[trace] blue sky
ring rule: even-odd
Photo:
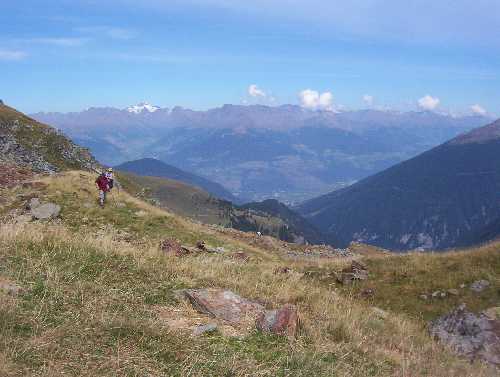
[[[150,0],[18,0],[3,2],[0,7],[0,98],[24,112],[49,111],[76,111],[93,106],[109,106],[124,107],[144,100],[163,107],[179,106],[204,109],[228,103],[300,104],[309,108],[353,109],[370,107],[405,110],[422,109],[462,113],[474,111],[500,115],[500,2],[496,0],[351,0],[347,1],[301,0],[174,0],[170,1]]]

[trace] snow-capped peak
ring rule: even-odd
[[[131,113],[139,114],[145,111],[152,113],[160,109],[160,107],[149,104],[150,103],[140,103],[139,104],[128,107],[126,110]]]

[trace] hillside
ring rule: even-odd
[[[87,150],[78,146],[53,128],[44,124],[40,123],[9,107],[0,102],[0,163],[11,165],[20,165],[38,172],[53,172],[66,169],[92,169],[97,166],[97,162]]]
[[[500,149],[500,120],[489,125],[461,136],[416,157],[359,182],[349,187],[309,201],[299,207],[299,211],[322,231],[346,244],[353,240],[359,241],[395,250],[407,250],[419,248],[440,250],[453,247],[463,247],[486,241],[500,235],[500,229],[497,225],[500,218],[500,204],[498,197],[500,190],[500,170],[497,163]]]
[[[250,207],[238,207],[227,201],[215,198],[205,191],[178,181],[163,178],[142,176],[119,171],[117,177],[124,188],[138,196],[181,216],[190,218],[205,224],[210,224],[228,227],[248,232],[260,232],[265,235],[272,236],[285,241],[301,243],[307,242],[317,244],[323,241],[319,232],[298,215],[289,210],[285,215],[267,211],[267,206],[263,205],[254,208]]]
[[[332,276],[350,263],[352,257],[313,259],[304,252],[301,257],[289,259],[281,249],[293,246],[282,243],[251,244],[242,236],[191,222],[147,204],[124,191],[113,193],[104,210],[96,205],[92,174],[74,171],[48,177],[40,176],[15,187],[0,189],[0,262],[2,266],[0,273],[0,376],[71,375],[113,376],[117,375],[230,376],[409,376],[456,376],[479,377],[494,376],[497,372],[478,361],[471,363],[456,357],[428,336],[422,316],[432,318],[453,308],[458,301],[466,302],[475,312],[499,301],[496,293],[500,287],[498,272],[499,245],[457,254],[364,257],[370,269],[369,279],[352,287],[339,285]],[[228,289],[271,308],[288,303],[295,305],[300,313],[300,330],[293,339],[229,324],[199,313],[178,297],[178,289],[199,289],[207,287]],[[477,296],[466,290],[456,297],[424,301],[415,295],[434,289],[444,289],[470,283],[477,279],[488,279],[492,286]],[[197,253],[178,257],[164,253],[158,246],[166,237],[174,237],[187,246],[203,239],[209,246],[222,248],[220,253]],[[60,218],[47,222],[31,221],[25,214],[26,200],[34,197],[61,205]],[[216,322],[216,330],[199,336],[193,335],[193,328]],[[249,260],[234,258],[238,250],[247,253]],[[371,297],[361,293],[368,287],[375,293]]]
[[[130,172],[139,175],[157,177],[180,181],[192,186],[196,186],[209,193],[217,198],[233,202],[234,203],[239,203],[242,201],[233,195],[221,185],[205,178],[182,170],[156,159],[150,158],[138,159],[140,160],[129,161],[116,166],[116,169],[127,172]]]
[[[482,116],[454,116],[427,111],[407,112],[367,110],[334,112],[330,111],[314,111],[291,105],[275,106],[254,105],[250,106],[226,105],[205,111],[198,111],[177,107],[132,112],[128,109],[94,108],[72,113],[37,113],[32,117],[57,127],[81,145],[88,147],[101,162],[114,165],[144,157],[154,157],[179,168],[210,179],[222,185],[238,197],[254,201],[274,198],[286,204],[302,202],[367,177],[419,154],[473,128],[487,124],[492,119]]]

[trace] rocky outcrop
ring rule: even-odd
[[[292,338],[296,334],[299,321],[298,318],[297,308],[293,305],[288,304],[276,310],[269,310],[264,312],[259,315],[256,321],[256,328],[261,331],[281,335],[286,335]]]
[[[42,124],[7,106],[0,104],[0,163],[31,168],[34,172],[51,173],[66,169],[80,169],[93,170],[99,165],[87,149],[77,146],[65,136],[52,127]]]
[[[441,317],[430,323],[429,330],[431,335],[456,353],[472,361],[477,360],[482,360],[493,365],[500,366],[500,321],[496,319],[492,319],[483,313],[478,315],[466,310],[465,305],[461,305],[450,313]]]
[[[363,263],[359,261],[353,260],[348,268],[343,269],[341,273],[337,275],[337,281],[345,285],[353,284],[352,283],[357,280],[364,280],[368,279],[368,270],[367,266]]]

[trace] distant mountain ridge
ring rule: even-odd
[[[260,105],[245,106],[227,105],[205,111],[196,111],[177,107],[146,110],[144,104],[139,104],[140,112],[131,112],[126,109],[93,108],[77,113],[40,113],[32,115],[37,119],[55,125],[78,143],[87,147],[103,162],[112,165],[147,157],[155,158],[223,185],[235,196],[247,198],[252,201],[274,198],[289,204],[300,202],[345,186],[419,154],[463,133],[488,123],[490,118],[472,115],[459,117],[431,112],[403,112],[368,110],[333,112],[308,110],[298,106],[286,105],[273,107]]]
[[[233,195],[221,185],[199,176],[182,170],[156,159],[150,158],[146,158],[138,160],[129,161],[114,167],[115,169],[133,173],[138,175],[149,176],[164,178],[180,181],[193,186],[196,186],[206,191],[215,197],[236,203],[241,203],[241,200]]]
[[[493,239],[500,235],[500,168],[498,162],[500,158],[500,120],[455,138],[433,149],[346,188],[309,201],[298,207],[298,211],[324,232],[346,244],[352,240],[364,242],[395,250],[408,250],[417,248],[432,249],[445,249],[453,247],[463,247]]]

